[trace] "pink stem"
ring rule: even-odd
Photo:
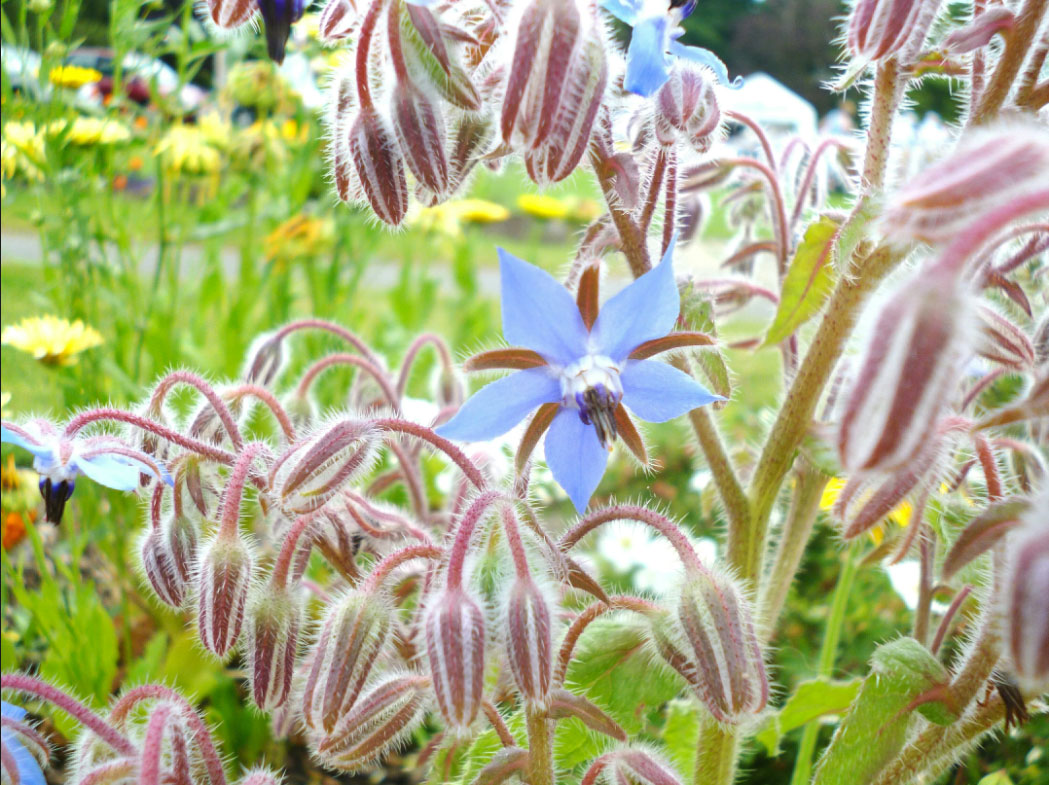
[[[156,530],[160,528],[161,520],[163,494],[165,486],[163,483],[156,483],[150,499],[150,513],[151,527]]]
[[[482,474],[474,463],[468,459],[464,453],[450,441],[436,434],[433,430],[409,421],[395,418],[381,418],[374,421],[374,425],[385,430],[407,434],[423,440],[447,455],[463,472],[477,489],[483,489],[486,484]]]
[[[356,56],[356,82],[361,110],[371,110],[373,106],[368,78],[368,61],[374,32],[380,12],[385,4],[384,0],[373,0],[364,17],[358,36]]]
[[[426,496],[424,484],[419,472],[419,467],[399,442],[397,437],[386,439],[387,445],[395,455],[401,468],[400,473],[404,480],[409,492],[416,515],[423,521],[427,518],[429,511],[429,506]]]
[[[966,584],[962,590],[958,592],[942,618],[939,626],[935,635],[930,649],[932,654],[937,654],[949,628],[951,622],[964,601],[972,591],[972,587]]]
[[[237,533],[240,514],[240,509],[244,486],[255,459],[260,455],[269,451],[266,446],[258,442],[254,442],[247,445],[236,460],[226,485],[220,507],[220,521],[219,536],[233,537]]]
[[[670,542],[677,552],[686,570],[707,571],[699,559],[692,545],[677,526],[663,515],[638,505],[623,504],[611,506],[597,511],[584,518],[563,535],[559,544],[562,551],[568,551],[590,532],[604,524],[621,520],[632,520],[650,526],[662,534]]]
[[[105,407],[84,412],[70,420],[64,431],[65,437],[72,437],[89,424],[106,421],[123,422],[151,433],[170,442],[222,464],[229,465],[235,463],[236,457],[233,453],[181,434],[140,415],[114,408]]]
[[[304,374],[297,388],[297,394],[301,397],[305,397],[311,385],[315,379],[321,372],[335,365],[350,365],[359,368],[373,378],[379,385],[382,390],[388,404],[395,410],[399,410],[399,404],[397,394],[386,375],[378,365],[365,358],[356,355],[345,353],[337,353],[325,357],[313,364]]]
[[[787,236],[788,226],[783,198],[775,172],[767,166],[756,160],[744,158],[722,160],[722,166],[735,166],[754,169],[763,175],[767,183],[771,198],[773,228],[777,241],[778,246],[777,255],[780,277],[786,274],[787,260],[789,252],[789,241]]]
[[[822,141],[816,148],[806,169],[802,184],[795,197],[795,202],[790,221],[790,227],[795,227],[806,202],[808,193],[811,188],[819,160],[825,151],[831,147],[836,147],[843,150],[848,146],[839,140],[829,138]]]
[[[319,319],[306,319],[290,323],[279,330],[274,337],[278,342],[293,332],[308,329],[315,329],[325,331],[337,336],[352,346],[365,357],[374,363],[378,363],[378,357],[363,340],[347,329],[335,323]]]
[[[138,781],[140,785],[160,785],[161,761],[163,746],[163,739],[168,723],[172,708],[168,703],[157,708],[151,713],[144,740],[142,756],[140,761]]]
[[[735,120],[748,127],[758,138],[766,158],[770,170],[775,173],[777,166],[770,142],[762,127],[754,119],[743,113],[729,110],[724,113],[727,118]]]
[[[294,442],[296,438],[294,425],[287,413],[275,396],[267,388],[253,384],[243,384],[232,389],[229,394],[234,397],[254,397],[266,406],[277,421],[288,442]]]
[[[520,534],[517,517],[512,505],[504,502],[502,509],[503,526],[507,537],[507,542],[510,549],[516,572],[519,578],[526,578],[530,576],[530,572],[523,541]]]
[[[412,367],[420,351],[428,344],[433,345],[438,354],[443,368],[448,371],[452,370],[453,364],[448,347],[440,337],[432,333],[426,333],[417,337],[408,348],[403,359],[396,387],[397,401],[403,400]]]
[[[567,670],[577,643],[582,634],[590,624],[605,613],[616,610],[631,610],[643,613],[659,609],[659,606],[646,600],[625,595],[610,597],[611,605],[601,602],[596,602],[588,606],[576,616],[566,632],[559,652],[554,674],[554,684],[563,685],[567,674]]]
[[[137,762],[130,758],[122,758],[107,762],[92,769],[78,780],[78,785],[104,785],[127,778],[135,769]]]
[[[233,416],[226,404],[210,384],[204,379],[198,375],[187,371],[175,371],[164,377],[157,386],[149,402],[149,410],[154,411],[160,411],[160,407],[169,391],[179,384],[184,384],[195,388],[206,399],[221,421],[235,449],[239,451],[243,446],[243,438]]]
[[[440,548],[428,545],[414,545],[396,551],[382,559],[370,573],[362,586],[362,591],[369,592],[377,590],[383,581],[392,571],[405,562],[417,559],[439,560],[444,553]]]
[[[500,491],[489,490],[481,493],[464,512],[456,531],[448,560],[447,573],[447,585],[451,588],[461,587],[463,566],[474,531],[477,525],[492,504],[504,497]]]
[[[271,576],[271,585],[276,588],[282,588],[286,586],[291,563],[297,547],[303,534],[308,531],[315,518],[314,514],[301,515],[295,520],[285,536],[273,568]]]

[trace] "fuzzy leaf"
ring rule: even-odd
[[[825,714],[845,712],[860,691],[861,679],[846,681],[833,681],[825,679],[815,679],[801,682],[782,708],[770,717],[764,728],[757,733],[755,738],[765,746],[770,756],[775,756],[779,753],[778,744],[783,735]]]
[[[1008,498],[994,502],[984,511],[967,524],[956,539],[945,558],[941,574],[945,580],[949,579],[961,568],[989,549],[1012,528],[1019,523],[1030,505],[1028,500],[1021,498]]]
[[[700,710],[697,702],[681,699],[674,699],[668,705],[667,716],[662,735],[669,757],[679,771],[690,772],[695,769],[695,758],[700,730]]]
[[[808,227],[791,263],[782,287],[780,302],[774,320],[765,337],[764,346],[775,345],[787,338],[802,324],[816,314],[833,287],[836,280],[834,264],[834,254],[839,224],[826,215]]]

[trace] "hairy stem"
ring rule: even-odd
[[[1047,5],[1046,0],[1025,0],[1016,17],[1014,27],[1007,33],[1004,50],[990,79],[972,115],[971,124],[976,125],[983,124],[993,119],[1003,106],[1031,47],[1031,43],[1046,12]]]
[[[547,719],[545,711],[532,707],[526,707],[526,724],[528,737],[529,761],[529,785],[554,785],[553,756],[551,733],[552,722]]]
[[[715,485],[729,521],[729,551],[738,550],[733,545],[747,532],[750,514],[748,499],[722,442],[711,414],[705,407],[690,411],[689,418],[692,426],[713,477]]]
[[[722,726],[708,716],[701,721],[693,778],[694,785],[731,785],[735,778],[738,753],[738,734],[736,729]]]

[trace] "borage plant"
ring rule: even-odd
[[[388,225],[403,221],[411,197],[431,205],[464,188],[473,167],[517,157],[541,186],[587,167],[606,196],[608,211],[584,230],[563,285],[527,263],[503,253],[503,338],[522,347],[487,350],[466,361],[467,370],[512,369],[464,403],[448,348],[432,334],[419,337],[396,372],[351,331],[319,320],[292,323],[255,341],[241,381],[215,386],[187,371],[164,377],[139,410],[89,409],[65,423],[4,424],[4,438],[35,453],[51,518],[57,520],[79,474],[122,489],[133,474],[149,501],[140,550],[143,574],[159,600],[193,618],[201,644],[217,658],[241,657],[251,702],[272,716],[275,733],[301,732],[317,761],[335,771],[366,772],[411,740],[432,782],[731,783],[747,739],[767,741],[805,724],[793,769],[795,784],[907,783],[936,777],[986,734],[1043,710],[1049,675],[1049,485],[1044,444],[1049,424],[1049,321],[1044,313],[1049,200],[1045,2],[1029,0],[947,14],[936,0],[858,0],[846,23],[847,64],[839,87],[857,84],[867,97],[864,144],[794,139],[778,150],[752,118],[718,107],[725,68],[710,54],[680,45],[678,25],[693,3],[330,1],[320,14],[320,34],[351,54],[331,90],[329,152],[338,197],[365,203]],[[223,766],[196,712],[169,689],[140,686],[121,696],[104,720],[53,687],[18,674],[4,676],[4,689],[52,702],[84,723],[72,780],[225,783]],[[725,526],[721,565],[704,563],[682,525],[646,503],[595,503],[592,497],[618,437],[647,469],[654,467],[628,409],[645,421],[687,416],[719,494]],[[845,555],[827,619],[818,673],[773,707],[776,626],[832,478]],[[917,556],[921,584],[912,629],[875,649],[866,679],[831,682],[849,589],[864,563]],[[756,297],[776,304],[769,328],[736,346],[779,353],[784,380],[780,408],[751,445],[724,445],[714,414],[733,394],[714,320]],[[623,519],[649,527],[675,549],[682,573],[677,588],[663,599],[609,593],[574,550],[594,529]],[[965,118],[941,156],[908,182],[897,183],[892,125],[911,83],[940,75],[964,81]],[[697,200],[711,193],[731,212],[743,240],[726,261],[731,277],[674,279],[675,238],[694,234]],[[4,705],[3,767],[14,782],[37,781],[47,742],[15,706]],[[608,649],[641,651],[651,664],[645,677],[672,690],[650,706],[631,685],[602,682]],[[413,362],[431,344],[442,362],[435,407],[425,420],[408,417],[405,394]],[[569,521],[535,503],[533,455],[545,436],[545,461],[581,516]],[[320,416],[310,392],[318,375],[339,364],[358,371],[345,408]],[[325,330],[346,344],[289,381],[293,335]],[[714,157],[711,150],[728,122],[748,128],[760,144],[757,158]],[[509,431],[533,411],[508,473],[480,441]],[[837,154],[847,154],[848,208],[831,208],[820,185]],[[597,286],[605,266],[622,257],[635,281],[600,306]],[[166,403],[179,384],[200,392],[199,408],[183,418]],[[255,6],[212,0],[215,22],[250,20]],[[434,490],[426,453],[436,452],[455,477],[444,493]],[[634,27],[625,55],[608,36],[606,10]],[[840,714],[838,730],[817,759],[818,715]],[[884,530],[881,521],[904,501],[912,512],[906,530]],[[259,437],[258,407],[272,415],[272,438]],[[885,284],[875,315],[860,320],[866,302]],[[952,634],[963,617],[971,634]]]

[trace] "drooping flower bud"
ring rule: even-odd
[[[297,653],[302,614],[301,602],[288,587],[268,585],[263,589],[256,590],[249,599],[246,610],[245,639],[245,651],[253,701],[260,710],[269,711],[283,705],[290,694]]]
[[[958,380],[971,343],[973,315],[972,300],[957,277],[936,268],[905,282],[883,309],[874,328],[862,364],[847,400],[838,435],[838,448],[842,463],[851,474],[864,470],[893,470],[915,457],[928,442]]]
[[[198,536],[196,525],[184,516],[179,517],[172,515],[163,520],[160,527],[150,527],[143,537],[140,549],[142,565],[147,579],[159,599],[172,608],[181,608],[186,598],[186,590],[195,566]]]
[[[1037,693],[1049,689],[1049,605],[1046,600],[1049,595],[1049,519],[1045,516],[1049,506],[1049,485],[1032,502],[1021,529],[1014,534],[1009,549],[1011,565],[1005,588],[1006,631],[1010,654],[1015,672],[1022,685]]]
[[[549,604],[540,589],[532,579],[525,575],[517,578],[510,591],[507,603],[506,620],[506,631],[508,658],[515,683],[526,701],[533,704],[542,705],[546,703],[551,683],[553,654],[551,618]]]
[[[1036,363],[1035,349],[1029,338],[1020,327],[1001,314],[987,306],[981,304],[977,306],[980,328],[976,349],[977,353],[989,360],[1017,369],[1032,368]]]
[[[944,39],[943,46],[946,51],[953,54],[963,54],[988,45],[995,34],[1006,32],[1014,26],[1015,16],[1012,10],[1004,6],[991,6],[978,10],[969,24],[953,31]]]
[[[868,61],[877,61],[896,55],[906,62],[914,57],[922,45],[939,8],[940,0],[857,0],[849,17],[846,37],[848,50],[852,55]]]
[[[354,705],[386,640],[391,624],[392,611],[384,595],[373,593],[350,593],[332,606],[322,622],[310,655],[313,661],[303,689],[303,717],[307,727],[317,733],[330,732]]]
[[[387,122],[372,108],[362,108],[356,119],[349,128],[347,134],[348,162],[351,166],[362,193],[378,217],[391,226],[399,225],[407,212],[408,200],[407,182],[402,157],[394,135]]]
[[[333,43],[349,37],[357,21],[357,12],[350,0],[328,0],[321,12],[318,21],[318,28],[320,39],[326,43]]]
[[[975,131],[966,135],[951,154],[923,170],[897,193],[886,210],[883,220],[888,233],[901,239],[938,243],[949,241],[970,224],[974,218],[1049,181],[1049,135],[1042,126],[1015,123]]]
[[[247,23],[254,17],[258,9],[257,0],[207,0],[208,11],[212,21],[222,30],[232,30],[238,28]]]
[[[449,726],[458,731],[467,729],[475,719],[483,698],[484,676],[484,615],[479,606],[459,587],[450,587],[437,594],[428,606],[424,618],[424,626],[427,650],[434,689],[440,711]]]
[[[721,116],[712,83],[702,69],[681,64],[671,72],[669,79],[656,94],[654,106],[655,112],[654,132],[659,143],[665,146],[674,144],[679,135],[685,137],[699,153],[708,150],[719,125]]]
[[[359,578],[359,572],[355,558],[362,542],[362,536],[359,530],[347,519],[345,514],[338,513],[334,510],[327,509],[315,518],[311,526],[311,536],[316,547],[330,564],[349,580]]]
[[[271,472],[270,487],[275,490],[282,509],[290,518],[317,510],[354,478],[370,468],[374,454],[375,436],[374,429],[366,422],[354,419],[340,419],[319,428],[313,436],[297,443],[276,461]]]
[[[449,187],[449,172],[445,146],[445,124],[438,103],[408,80],[397,82],[391,97],[391,113],[395,132],[408,167],[419,183],[439,198],[445,194]]]
[[[618,785],[622,783],[636,783],[636,785],[681,785],[681,781],[670,764],[657,758],[651,751],[632,747],[624,747],[609,754],[604,770],[605,780],[610,785]]]
[[[202,547],[197,579],[198,629],[201,642],[207,650],[220,657],[226,657],[237,641],[243,624],[245,607],[252,579],[254,560],[247,543],[237,534],[220,533]]]
[[[270,386],[284,365],[283,341],[277,337],[268,334],[264,334],[255,339],[247,354],[248,360],[243,376],[245,382],[266,387]]]
[[[421,721],[429,679],[415,674],[395,674],[378,681],[350,710],[331,733],[318,740],[316,744],[317,755],[325,764],[351,773],[367,769],[389,751],[399,745]]]
[[[677,619],[683,633],[686,652],[694,668],[695,677],[694,686],[700,699],[719,722],[736,723],[761,711],[767,703],[769,687],[763,656],[754,628],[752,610],[736,582],[725,575],[705,570],[689,570],[685,578],[677,611]]]

